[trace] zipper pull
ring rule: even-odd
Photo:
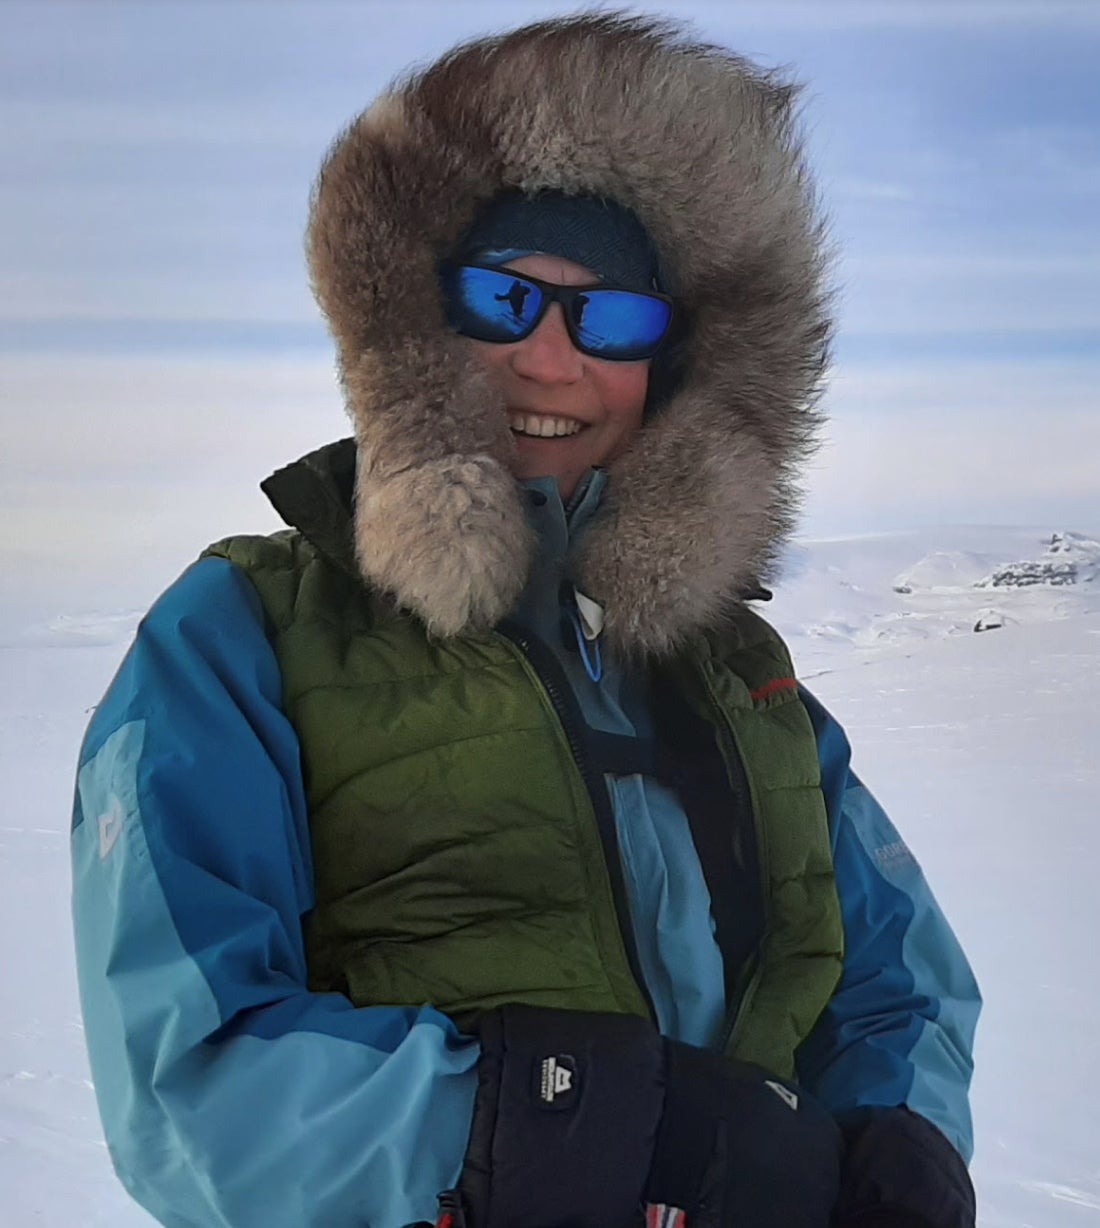
[[[603,607],[574,587],[573,592],[581,624],[584,639],[589,642],[595,642],[602,632],[605,620],[605,613]]]
[[[599,604],[573,587],[573,600],[568,609],[569,616],[574,628],[577,644],[586,672],[592,681],[598,683],[603,675],[602,656],[598,637],[602,631],[604,622],[604,610]]]
[[[466,1228],[467,1222],[460,1192],[456,1189],[442,1191],[438,1196],[438,1201],[440,1209],[435,1228]]]

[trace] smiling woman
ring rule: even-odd
[[[901,838],[854,774],[842,730],[797,681],[785,644],[751,606],[793,522],[794,476],[812,446],[829,330],[821,229],[791,110],[792,88],[739,57],[651,20],[591,15],[537,25],[458,48],[375,103],[336,140],[317,180],[308,234],[312,281],[332,331],[355,438],[321,448],[263,483],[289,530],[220,540],[155,605],[92,722],[82,751],[73,832],[75,919],[87,1041],[110,1153],[129,1190],[167,1224],[405,1228],[439,1219],[455,1228],[628,1228],[687,1220],[692,1228],[974,1228],[967,1087],[978,993],[963,955],[911,857],[874,858]]]

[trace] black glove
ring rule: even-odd
[[[974,1189],[962,1158],[945,1136],[931,1123],[903,1106],[861,1110],[843,1121],[846,1149],[837,1214],[837,1228],[974,1228],[976,1216]]]
[[[648,1202],[684,1209],[689,1228],[726,1228],[737,1223],[759,1228],[827,1228],[838,1190],[841,1136],[831,1116],[804,1092],[756,1067],[662,1038],[647,1021],[633,1017],[510,1006],[484,1016],[479,1028],[482,1050],[473,1125],[460,1183],[460,1213],[469,1228],[638,1228]]]

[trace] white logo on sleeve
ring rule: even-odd
[[[798,1097],[796,1093],[782,1084],[775,1081],[766,1080],[765,1085],[778,1095],[791,1109],[797,1111],[799,1103]]]
[[[101,860],[105,859],[110,853],[117,842],[122,830],[125,814],[121,801],[117,797],[112,796],[109,810],[98,817],[98,834],[99,856]]]

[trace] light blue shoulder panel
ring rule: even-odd
[[[843,976],[837,992],[799,1056],[800,1076],[837,1116],[861,1107],[904,1104],[937,1125],[968,1161],[974,1149],[968,1091],[972,1070],[972,1046],[981,999],[972,971],[919,866],[885,812],[849,768],[850,749],[841,728],[812,695],[802,691],[817,737],[834,848],[834,861],[845,926],[846,952]]]
[[[343,996],[308,993],[300,918],[312,905],[309,843],[296,736],[282,713],[279,671],[263,631],[261,606],[247,578],[222,559],[196,563],[153,607],[91,724],[81,756],[73,834],[74,915],[81,994],[97,1096],[113,1163],[130,1193],[164,1224],[181,1228],[304,1228],[308,1225],[394,1227],[435,1216],[435,1194],[455,1183],[466,1143],[476,1088],[477,1043],[460,1037],[448,1019],[429,1008],[353,1007]]]

